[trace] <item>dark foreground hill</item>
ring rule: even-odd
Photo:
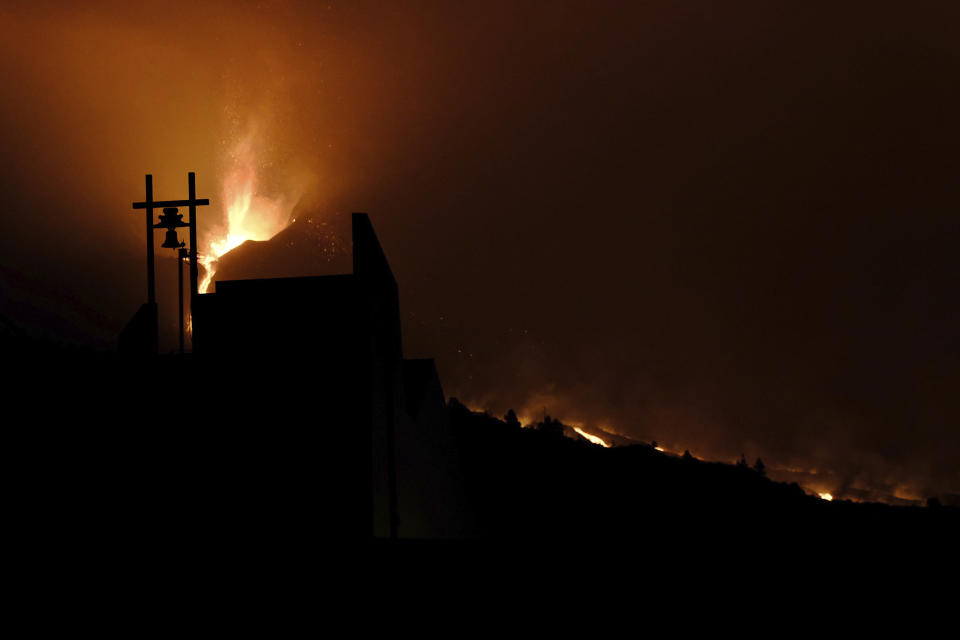
[[[468,486],[483,537],[505,540],[567,540],[572,543],[615,542],[618,548],[652,545],[651,551],[689,543],[724,542],[740,547],[796,544],[825,545],[835,548],[879,544],[902,545],[909,540],[935,544],[960,534],[960,509],[945,507],[897,507],[879,503],[829,502],[805,493],[798,485],[775,482],[751,468],[664,454],[647,444],[607,448],[564,436],[562,426],[556,421],[525,428],[470,411],[452,398],[448,406],[450,421],[459,439]]]
[[[337,526],[354,492],[335,471],[345,466],[342,430],[324,414],[323,380],[282,371],[265,372],[273,385],[245,386],[243,376],[226,368],[202,367],[191,356],[160,358],[152,363],[134,362],[110,355],[6,338],[5,363],[15,376],[6,386],[4,428],[8,445],[8,521],[13,532],[44,557],[116,558],[150,555],[249,563],[267,558],[314,563],[327,542],[343,534]],[[947,507],[907,507],[818,500],[796,486],[774,482],[751,469],[669,456],[643,445],[607,448],[565,437],[554,425],[526,429],[468,410],[453,399],[445,407],[465,491],[460,510],[469,525],[463,538],[509,545],[513,549],[578,546],[603,555],[623,552],[668,554],[705,545],[742,549],[775,548],[781,552],[809,545],[848,549],[864,547],[923,550],[936,554],[954,544],[960,531],[960,511]]]

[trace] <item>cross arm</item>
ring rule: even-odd
[[[202,206],[209,205],[209,199],[197,199],[193,200],[160,201],[144,202],[137,202],[133,203],[133,209],[161,208],[168,207],[184,207],[193,205],[198,206]]]

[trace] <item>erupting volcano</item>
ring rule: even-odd
[[[268,241],[292,222],[291,216],[298,197],[265,195],[261,189],[262,183],[259,172],[263,168],[257,161],[257,150],[255,135],[250,133],[240,139],[228,155],[227,169],[222,182],[222,200],[225,212],[224,221],[214,226],[205,234],[199,260],[204,269],[204,274],[199,286],[199,293],[207,293],[216,274],[218,262],[224,255],[249,240]]]

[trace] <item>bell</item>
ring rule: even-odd
[[[178,226],[182,226],[182,215],[178,213],[178,209],[175,207],[167,207],[163,209],[158,225],[158,227],[174,228]]]
[[[160,246],[164,248],[178,249],[186,244],[181,242],[180,241],[176,229],[171,228],[166,231],[165,242]]]

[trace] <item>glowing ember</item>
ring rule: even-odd
[[[205,273],[198,287],[201,293],[207,293],[216,272],[218,260],[224,255],[248,240],[267,241],[290,224],[290,216],[295,200],[284,198],[269,198],[258,193],[258,181],[252,135],[247,135],[238,142],[231,154],[232,166],[225,176],[222,189],[222,201],[225,205],[226,223],[207,235],[198,260],[204,267]]]
[[[654,450],[661,452],[665,452],[665,449],[659,446],[657,446],[653,448],[656,449]]]
[[[609,448],[611,445],[601,438],[597,436],[587,433],[581,429],[577,427],[573,427],[574,431],[584,438],[593,443]]]
[[[825,493],[820,493],[818,494],[820,498],[826,501],[832,501],[833,499],[833,495],[828,492],[823,492]]]

